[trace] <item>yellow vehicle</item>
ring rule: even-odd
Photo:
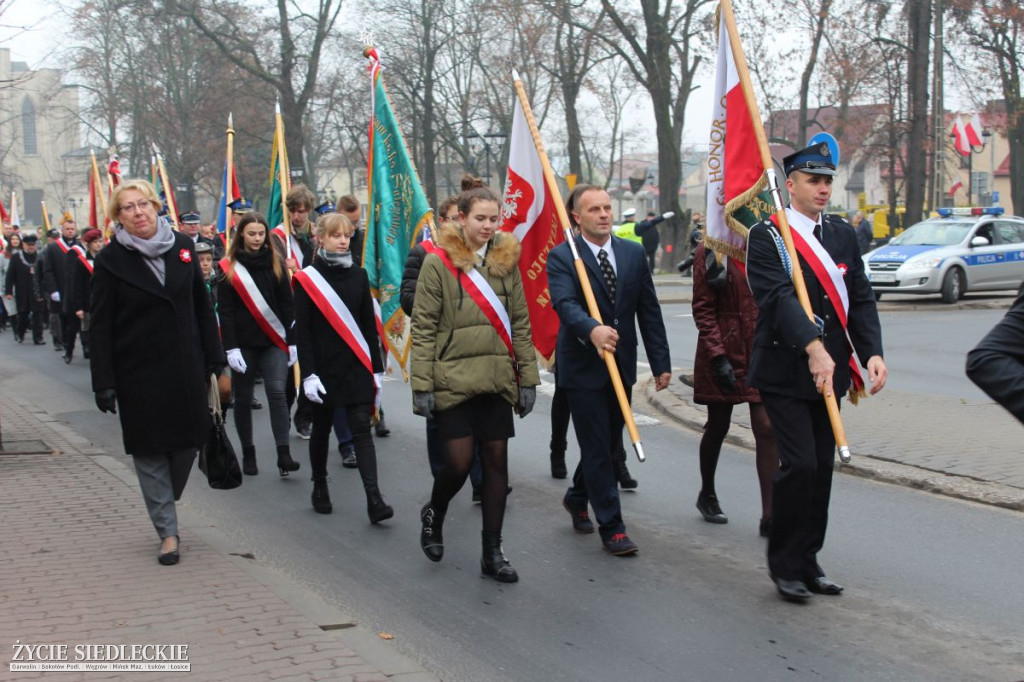
[[[903,232],[905,228],[904,222],[904,218],[906,210],[904,206],[896,206],[897,223],[891,228],[889,224],[889,206],[868,206],[865,211],[866,214],[871,216],[873,230],[873,237],[876,239],[886,239],[891,238]]]

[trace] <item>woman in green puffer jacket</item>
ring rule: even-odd
[[[478,447],[483,466],[482,503],[483,519],[481,572],[501,582],[517,582],[518,576],[501,551],[501,535],[508,479],[507,459],[508,439],[514,435],[513,410],[523,418],[532,410],[539,381],[525,297],[518,266],[520,244],[512,234],[498,231],[500,216],[498,197],[478,179],[466,177],[459,199],[459,224],[442,226],[435,244],[424,260],[417,284],[412,317],[412,380],[414,412],[436,419],[445,455],[445,466],[436,474],[430,502],[421,509],[421,548],[431,561],[440,561],[443,555],[442,525],[449,503],[466,480],[473,459],[474,447]]]

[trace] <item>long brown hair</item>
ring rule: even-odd
[[[238,253],[244,249],[243,229],[251,223],[257,223],[263,226],[265,230],[265,239],[259,250],[270,250],[275,280],[280,281],[284,274],[282,259],[275,248],[271,245],[271,238],[270,229],[266,220],[259,212],[251,211],[242,216],[236,229],[235,236],[231,243],[226,257],[233,266],[237,261]],[[233,276],[233,270],[226,273],[229,282]]]

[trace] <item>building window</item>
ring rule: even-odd
[[[36,155],[38,152],[37,144],[35,106],[27,96],[23,101],[22,110],[23,140],[23,150],[25,155]]]

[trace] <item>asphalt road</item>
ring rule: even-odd
[[[267,409],[254,413],[261,474],[234,491],[211,491],[196,471],[183,502],[254,555],[256,560],[305,585],[373,629],[394,634],[396,646],[448,680],[1024,680],[1024,593],[1020,588],[1024,523],[1021,515],[846,476],[836,476],[829,536],[820,562],[848,590],[839,598],[818,597],[805,607],[780,602],[766,574],[763,542],[756,533],[759,508],[752,454],[725,447],[717,487],[730,523],[722,527],[704,523],[692,507],[699,487],[696,434],[665,423],[641,422],[648,463],[630,465],[641,484],[637,493],[623,493],[625,520],[641,554],[629,560],[604,554],[596,536],[575,536],[559,501],[565,485],[548,477],[547,455],[549,398],[543,390],[534,414],[518,424],[510,455],[513,489],[505,524],[505,551],[522,576],[520,584],[505,586],[479,578],[479,510],[470,503],[468,485],[452,504],[445,528],[446,558],[431,564],[418,550],[418,509],[430,495],[422,419],[411,415],[408,386],[389,379],[384,395],[392,437],[377,440],[382,488],[397,517],[377,527],[369,525],[358,475],[331,457],[333,516],[316,515],[311,508],[305,441],[293,438],[293,448],[304,469],[286,480],[276,475]],[[113,453],[122,453],[116,419],[93,408],[87,369],[80,360],[66,368],[48,347],[15,346],[6,334],[0,338],[6,365],[23,373],[26,396]],[[689,365],[684,332],[688,306],[666,306],[675,361]],[[915,333],[956,346],[946,329],[963,327],[965,310],[930,321],[922,319]],[[980,328],[999,317],[971,319]]]

